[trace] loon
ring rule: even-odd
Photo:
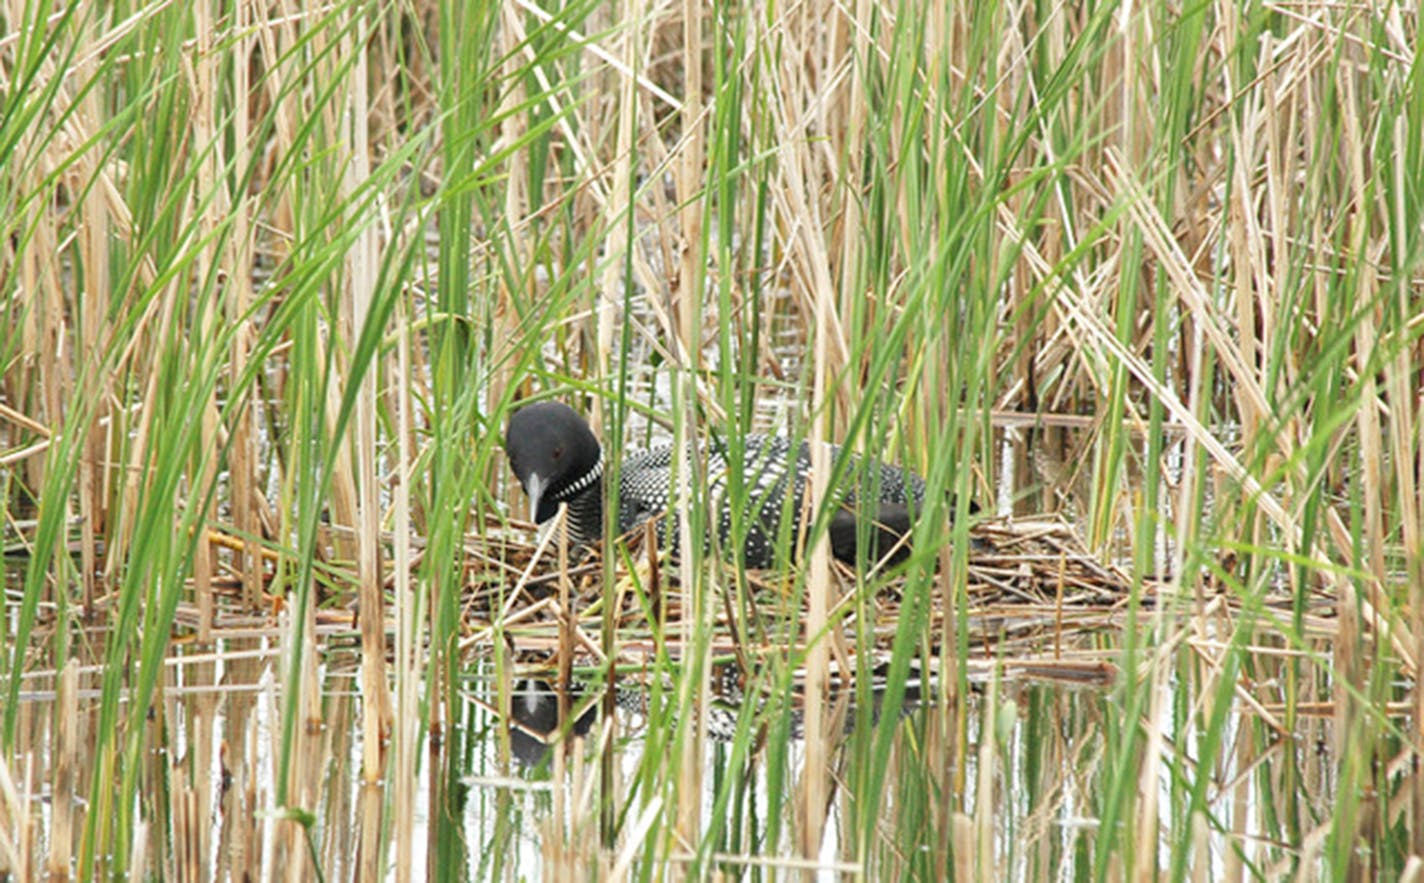
[[[550,401],[523,406],[509,420],[504,446],[512,469],[528,496],[534,520],[542,525],[554,517],[560,504],[567,504],[570,545],[581,548],[603,537],[603,451],[586,420],[565,404]],[[749,524],[743,548],[743,565],[752,568],[770,568],[775,562],[774,550],[788,490],[794,495],[789,508],[793,541],[799,528],[811,463],[809,443],[796,443],[782,436],[756,434],[744,439],[747,496],[757,513]],[[841,561],[856,562],[859,519],[871,518],[869,560],[888,554],[890,564],[903,560],[909,552],[902,540],[912,526],[912,513],[924,502],[926,486],[920,475],[892,466],[873,462],[870,468],[878,468],[879,498],[875,507],[857,507],[853,489],[844,495],[844,507],[833,516],[829,529],[832,552]],[[674,445],[670,444],[625,455],[619,480],[618,535],[666,512],[673,502],[672,469]],[[700,449],[709,486],[706,500],[721,500],[725,495],[728,471],[726,450],[706,443]],[[724,546],[730,532],[730,512],[724,505],[716,520]],[[659,530],[664,543],[672,534],[672,553],[676,555],[676,531]],[[840,447],[828,444],[833,457]]]

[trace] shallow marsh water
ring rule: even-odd
[[[1125,706],[1108,661],[1119,658],[1117,628],[1079,633],[1068,655],[1103,662],[1087,686],[1072,683],[1066,669],[1042,677],[985,643],[986,660],[963,703],[907,702],[901,711],[857,718],[849,702],[833,703],[831,739],[816,755],[830,759],[835,787],[827,812],[818,875],[830,879],[901,872],[918,879],[940,878],[952,866],[973,877],[991,867],[1008,879],[1076,879],[1086,865],[1102,818],[1103,778],[1111,774]],[[133,846],[150,874],[272,879],[293,861],[312,861],[327,879],[348,879],[358,868],[363,819],[389,795],[362,782],[356,632],[328,623],[316,629],[313,677],[322,697],[299,732],[301,762],[289,769],[289,792],[310,815],[298,838],[275,804],[284,631],[254,619],[221,636],[210,650],[177,644],[147,719],[153,751],[139,761],[151,783],[140,810],[155,820]],[[588,795],[601,743],[618,756],[620,803],[630,798],[646,760],[648,717],[622,702],[612,742],[591,714],[582,721],[583,735],[537,765],[502,756],[504,725],[493,711],[498,699],[491,666],[477,657],[459,677],[459,719],[447,722],[437,743],[421,738],[414,860],[426,867],[432,794],[448,795],[462,831],[464,875],[469,879],[554,877],[588,866],[598,842],[598,814]],[[1288,656],[1264,655],[1241,689],[1244,702],[1221,732],[1230,744],[1218,762],[1199,859],[1214,871],[1295,867],[1298,853],[1260,834],[1287,805],[1310,819],[1330,818],[1334,738],[1327,719],[1302,714],[1287,733],[1272,717],[1295,662]],[[729,742],[709,737],[703,744],[704,817],[707,863],[734,877],[777,878],[805,866],[789,858],[802,807],[791,796],[807,758],[794,707],[758,716],[766,738],[737,759]],[[53,840],[78,829],[88,801],[78,798],[64,824],[51,803],[50,772],[72,769],[74,794],[89,795],[96,769],[85,761],[86,730],[96,725],[99,666],[79,665],[62,699],[58,677],[38,666],[25,678],[18,750],[8,764],[32,820],[30,848],[38,854],[74,853]],[[1178,756],[1193,754],[1192,710],[1205,700],[1194,684],[1174,677],[1159,709],[1162,739],[1184,741]],[[887,728],[893,731],[884,803],[868,808],[860,803],[865,741]],[[594,865],[662,856],[676,865],[693,858],[686,847],[624,842]],[[1153,787],[1165,812],[1184,800],[1181,782],[1168,764]],[[875,817],[873,848],[856,852],[867,810]],[[83,635],[88,652],[101,659],[104,634]],[[1220,643],[1208,635],[1196,635],[1203,662]],[[711,813],[719,789],[725,789],[733,808]],[[553,722],[536,714],[535,734]],[[785,757],[768,760],[780,738]],[[397,876],[386,855],[383,877]]]

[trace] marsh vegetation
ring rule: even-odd
[[[1420,659],[1424,652],[1424,135],[1418,7],[1408,4],[722,4],[409,2],[60,4],[17,0],[0,8],[0,450],[5,566],[0,693],[0,876],[153,879],[782,878],[808,871],[860,879],[1389,879],[1419,875],[1424,848]],[[769,430],[905,464],[928,482],[908,560],[892,568],[839,566],[825,552],[835,489],[864,480],[838,460],[817,471],[794,565],[746,572],[697,542],[673,562],[638,538],[584,558],[533,531],[501,448],[503,426],[521,401],[562,400],[592,418],[614,473],[626,449]],[[710,504],[691,480],[675,529],[705,532]],[[552,688],[537,721],[523,697],[533,683]],[[531,739],[541,762],[525,765],[510,743]]]

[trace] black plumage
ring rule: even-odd
[[[520,409],[510,419],[504,444],[513,470],[530,499],[535,520],[543,524],[554,516],[560,503],[568,504],[570,541],[578,547],[602,538],[604,460],[601,446],[585,420],[566,405],[545,401]],[[743,550],[746,567],[771,567],[782,518],[790,514],[793,540],[798,532],[810,471],[810,446],[780,436],[755,434],[744,438],[745,496],[756,516],[749,519]],[[858,505],[853,488],[843,496],[843,509],[834,516],[829,527],[833,555],[844,560],[855,561],[859,519],[871,519],[869,558],[891,549],[911,529],[913,512],[924,501],[925,481],[909,471],[883,464],[869,464],[878,470],[878,499],[873,507]],[[663,514],[673,501],[672,470],[674,447],[670,444],[624,456],[619,482],[619,533],[626,533],[647,520]],[[717,507],[715,522],[724,547],[731,530],[731,512],[726,503],[729,469],[725,446],[705,441],[698,450],[707,487],[702,499]],[[661,530],[662,541],[676,547],[676,531]],[[905,550],[902,544],[894,557],[903,558]],[[832,456],[840,449],[830,445]]]

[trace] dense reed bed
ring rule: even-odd
[[[0,705],[0,875],[186,879],[783,877],[809,869],[865,879],[1349,879],[1418,876],[1424,849],[1420,659],[1423,652],[1424,112],[1417,7],[1407,4],[627,4],[518,2],[75,4],[15,0],[0,8],[0,466],[6,558]],[[533,536],[499,442],[517,403],[548,396],[591,415],[615,473],[626,447],[719,434],[732,445],[753,428],[836,442],[915,468],[931,487],[909,561],[897,569],[838,568],[826,551],[827,489],[865,480],[833,457],[817,464],[804,553],[790,568],[747,573],[696,542],[677,563],[615,546],[581,563]],[[548,762],[532,770],[511,759],[520,685],[536,677],[559,687]],[[692,481],[676,529],[704,532],[709,505]]]

